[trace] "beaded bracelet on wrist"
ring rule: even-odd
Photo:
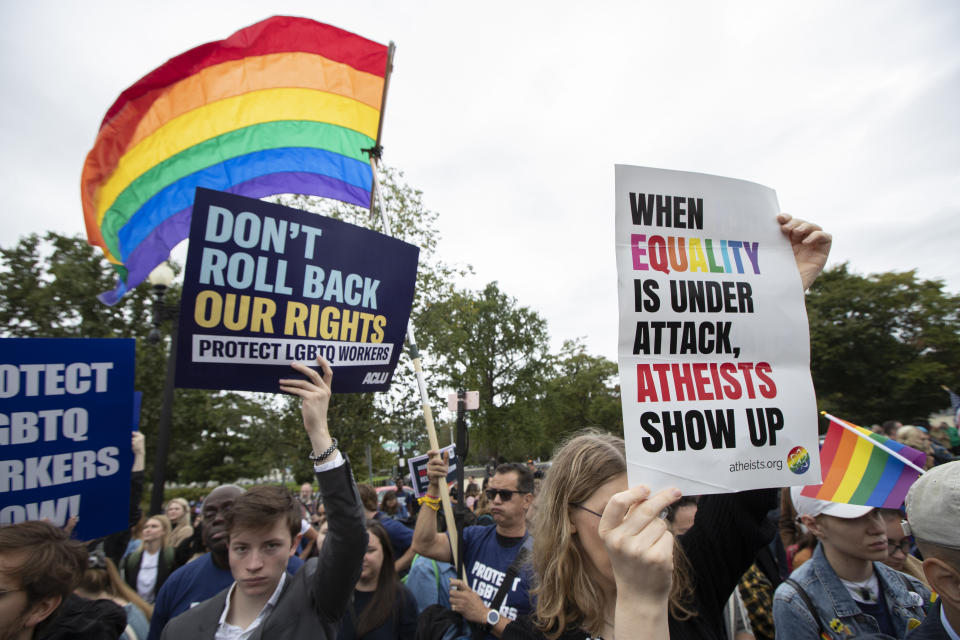
[[[326,459],[336,450],[338,446],[338,442],[336,438],[332,438],[332,442],[331,446],[324,451],[319,455],[312,453],[307,457],[315,464],[320,464]]]

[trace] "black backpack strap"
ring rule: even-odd
[[[804,602],[816,622],[819,636],[824,637],[825,630],[821,619],[816,609],[805,590],[794,580],[788,577],[783,581],[790,585],[798,594]]]
[[[494,598],[491,602],[491,609],[499,610],[508,593],[510,586],[518,575],[523,564],[526,560],[529,554],[528,542],[530,539],[528,535],[514,560],[508,568],[505,576]]]
[[[137,549],[129,554],[124,561],[124,580],[136,590],[136,580],[135,576],[137,575],[142,555],[142,549]]]
[[[490,605],[491,609],[498,611],[506,597],[511,585],[529,556],[532,546],[532,538],[526,534],[516,557],[507,570],[504,578]],[[474,630],[473,639],[482,638],[484,634],[482,630],[475,627]]]

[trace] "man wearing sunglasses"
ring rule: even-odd
[[[463,532],[465,566],[467,582],[457,579],[451,580],[450,608],[485,630],[488,638],[501,636],[507,625],[518,616],[530,613],[530,572],[520,568],[530,546],[526,517],[533,503],[534,478],[530,470],[522,464],[508,463],[499,465],[488,484],[486,495],[495,523],[494,527],[474,526],[465,528]],[[432,508],[420,508],[413,537],[413,548],[421,555],[444,562],[454,562],[447,534],[438,532],[436,515]],[[440,496],[440,482],[446,480],[448,461],[431,450],[427,469],[429,480],[427,499]],[[499,607],[493,607],[495,596],[506,581],[505,595]],[[517,575],[507,582],[508,573]],[[423,506],[431,506],[427,500]]]

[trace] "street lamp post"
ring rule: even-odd
[[[174,321],[171,333],[171,344],[162,399],[161,410],[157,431],[156,459],[154,464],[150,508],[151,515],[162,512],[166,474],[166,468],[169,448],[174,390],[174,379],[176,367],[177,337],[177,323]],[[176,310],[167,306],[164,301],[165,295],[173,280],[174,272],[165,262],[152,271],[148,278],[154,292],[153,325],[147,340],[155,344],[160,342],[162,338],[159,329],[160,324],[167,319],[176,319]]]

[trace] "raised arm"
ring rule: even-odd
[[[617,637],[658,639],[667,640],[669,633],[668,599],[672,583],[674,538],[658,515],[681,496],[677,489],[664,489],[651,497],[648,487],[639,486],[614,495],[609,501],[601,518],[598,531],[610,558],[617,587],[617,596],[615,614],[615,632]]]
[[[145,462],[145,440],[143,434],[138,431],[133,431],[131,438],[131,447],[133,455],[133,462],[131,470],[131,484],[128,523],[127,529],[110,534],[104,541],[104,553],[119,567],[124,553],[130,540],[132,528],[136,526],[142,514],[140,506],[143,490]]]
[[[421,506],[418,514],[413,535],[412,547],[416,553],[438,561],[451,562],[452,557],[449,539],[446,535],[438,532],[436,511],[426,503]],[[429,483],[427,491],[428,497],[440,497],[440,481],[446,481],[448,466],[446,455],[442,458],[435,449],[428,452],[429,458],[427,468]]]
[[[313,448],[316,477],[326,509],[328,532],[317,560],[312,560],[306,565],[313,571],[300,571],[294,579],[312,581],[306,587],[310,595],[310,602],[323,619],[332,622],[340,619],[345,612],[360,574],[367,543],[364,515],[360,500],[349,464],[335,447],[327,424],[327,412],[331,395],[332,371],[325,359],[317,358],[324,375],[304,365],[293,362],[292,367],[306,376],[307,380],[281,379],[280,390],[302,397],[301,409],[305,431]]]
[[[318,356],[317,360],[323,372],[323,376],[315,370],[300,363],[295,362],[290,365],[297,371],[305,375],[308,379],[280,379],[280,389],[285,392],[300,396],[302,400],[301,411],[305,430],[313,449],[314,455],[319,455],[326,451],[333,443],[328,429],[327,414],[331,396],[332,370],[324,358]],[[341,454],[335,448],[323,462],[331,462]]]
[[[800,219],[794,218],[789,214],[781,213],[776,217],[781,226],[781,231],[789,237],[803,285],[804,292],[810,287],[825,266],[832,244],[832,236],[822,230],[821,226]]]

